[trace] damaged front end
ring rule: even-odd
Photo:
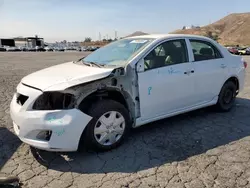
[[[33,106],[33,109],[36,110],[59,110],[63,109],[65,110],[74,108],[74,105],[76,100],[74,95],[69,93],[55,92],[44,92],[43,94],[38,97]]]
[[[75,108],[81,111],[86,114],[88,114],[88,111],[92,104],[99,100],[111,99],[121,103],[126,107],[129,113],[132,120],[133,120],[140,115],[139,106],[139,101],[135,99],[138,95],[136,74],[132,68],[128,65],[126,72],[122,66],[113,70],[110,75],[103,78],[75,85],[72,86],[60,91],[46,91],[38,97],[33,106],[33,110],[66,110]]]
[[[139,101],[137,100],[138,92],[137,86],[138,86],[136,77],[135,70],[128,66],[127,65],[126,70],[122,67],[115,68],[110,75],[104,78],[85,83],[78,85],[73,86],[66,89],[65,92],[72,93],[75,97],[75,104],[74,102],[75,107],[86,114],[88,114],[88,110],[90,109],[91,105],[100,100],[114,100],[122,104],[126,107],[131,118],[132,122],[140,115],[139,106]]]

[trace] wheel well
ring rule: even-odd
[[[129,110],[128,107],[128,105],[122,93],[118,91],[114,90],[100,90],[91,94],[85,98],[83,100],[80,104],[79,107],[80,110],[85,113],[88,114],[88,111],[92,104],[93,104],[99,100],[110,99],[111,99],[118,102],[122,104]]]
[[[239,89],[239,82],[237,78],[236,77],[232,77],[228,79],[225,83],[229,81],[233,82],[236,86],[236,91],[240,90]]]
[[[122,93],[118,91],[114,90],[100,90],[95,92],[94,92],[83,99],[80,104],[78,108],[84,113],[87,114],[89,109],[93,104],[99,100],[103,100],[108,99],[114,100],[124,105],[126,109],[128,109],[129,111],[128,105]],[[82,149],[81,145],[84,144],[83,140],[84,136],[82,135],[86,134],[86,130],[88,130],[85,128],[82,134],[78,144],[78,150],[81,151]]]

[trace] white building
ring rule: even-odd
[[[24,38],[18,37],[20,38],[14,38],[16,48],[17,47],[25,47],[36,48],[34,47],[39,46],[44,47],[44,39],[42,38],[38,38],[37,36],[35,37],[28,37]]]

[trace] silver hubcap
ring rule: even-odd
[[[123,116],[118,112],[114,111],[109,111],[101,116],[98,120],[95,126],[94,130],[94,134],[95,138],[99,144],[107,146],[107,145],[111,145],[115,143],[120,139],[124,132],[125,128],[125,120]]]

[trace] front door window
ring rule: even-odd
[[[163,43],[158,46],[147,55],[144,59],[144,65],[145,71],[161,67],[177,64],[184,63],[189,61],[187,47],[186,48],[186,43],[184,39],[179,39],[181,40],[173,40]]]

